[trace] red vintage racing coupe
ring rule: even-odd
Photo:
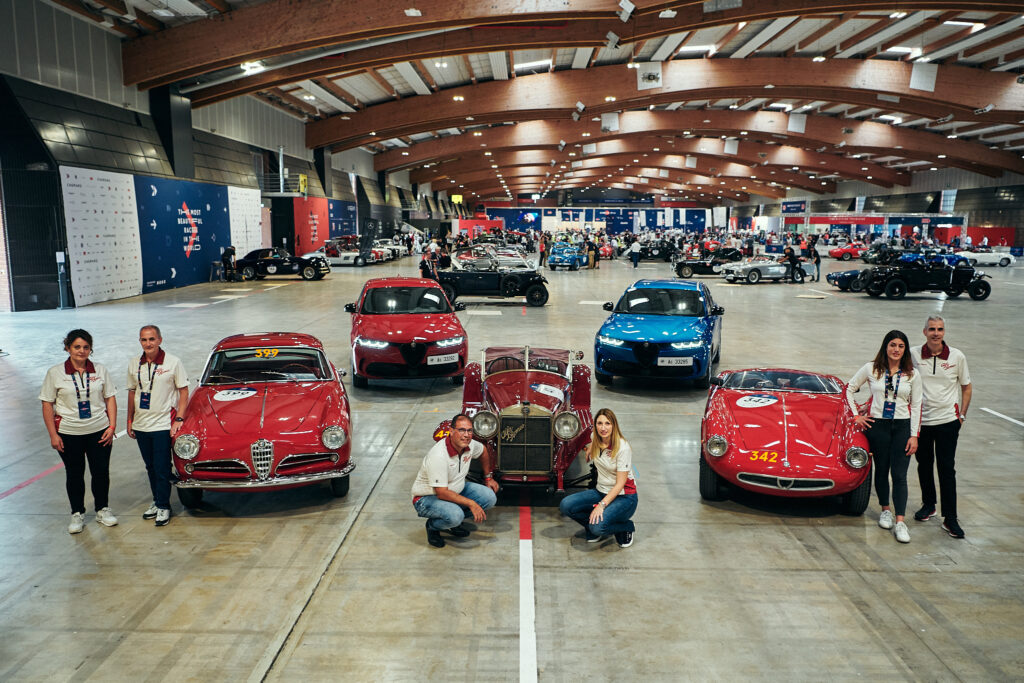
[[[699,487],[702,498],[713,501],[724,498],[726,484],[757,492],[786,497],[810,497],[841,496],[843,512],[853,515],[864,514],[871,492],[871,464],[866,437],[857,428],[845,398],[846,385],[836,377],[797,370],[779,369],[750,369],[720,373],[712,382],[702,424]]]
[[[581,363],[583,352],[558,349],[526,347],[492,347],[484,350],[482,362],[471,362],[466,368],[462,411],[472,419],[475,439],[483,443],[490,450],[495,467],[494,477],[500,485],[543,486],[560,491],[567,487],[586,485],[592,478],[591,468],[579,452],[590,443],[593,422],[590,410],[591,382],[590,367]],[[450,429],[450,420],[445,420],[434,432],[435,441],[445,437]],[[473,461],[469,476],[479,482],[482,477],[478,461]]]
[[[847,261],[860,257],[869,249],[866,245],[856,243],[852,244],[841,245],[830,249],[828,253],[830,257],[840,260]]]
[[[434,280],[410,277],[388,277],[367,280],[357,302],[346,304],[345,310],[353,314],[351,335],[353,386],[367,388],[369,379],[384,379],[450,377],[453,384],[461,384],[467,360],[468,337],[455,312],[466,307],[461,303],[452,304],[439,284]]]
[[[296,333],[266,333],[229,336],[217,344],[207,362],[199,386],[190,397],[184,422],[174,441],[172,458],[179,498],[186,508],[200,507],[204,489],[241,491],[285,489],[328,480],[334,496],[345,496],[349,489],[349,476],[355,466],[350,457],[351,431],[348,402],[340,371],[327,359],[320,341],[311,335]]]

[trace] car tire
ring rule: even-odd
[[[460,386],[464,384],[464,374],[455,375],[450,377],[450,380],[453,386]]]
[[[350,477],[348,476],[330,478],[330,487],[333,497],[342,498],[348,494],[350,486]]]
[[[844,252],[840,257],[842,261],[847,261],[851,260],[852,256],[849,252]]]
[[[577,271],[581,268],[579,264],[574,262],[568,268],[569,271]]]
[[[991,285],[987,282],[983,280],[976,280],[968,284],[967,291],[972,300],[979,301],[987,299],[991,292]]]
[[[352,383],[354,387],[364,389],[368,387],[368,378],[364,376],[353,373]]]
[[[539,307],[543,306],[547,303],[549,296],[548,290],[544,286],[543,284],[534,284],[527,289],[525,294],[528,306],[535,307]]]
[[[803,284],[805,280],[805,273],[802,268],[798,268],[791,276],[792,282],[799,284]]]
[[[254,267],[250,266],[246,266],[241,270],[241,274],[244,280],[252,280],[256,278],[256,273]]]
[[[719,501],[725,499],[725,493],[722,479],[710,466],[707,462],[705,455],[701,452],[699,467],[699,488],[701,497],[705,500],[712,501]]]
[[[455,302],[457,295],[456,291],[454,287],[448,284],[442,285],[442,289],[451,304]]]
[[[680,278],[689,278],[693,276],[693,270],[692,266],[686,265],[682,265],[677,269],[677,273]]]
[[[513,275],[509,275],[502,279],[499,290],[504,297],[513,297],[517,295],[521,288],[521,284],[519,278]]]
[[[611,386],[613,383],[613,375],[608,374],[600,372],[595,370],[594,376],[598,384],[605,386]]]
[[[839,284],[838,287],[841,291],[847,291],[851,288],[849,284]]]
[[[712,376],[714,362],[713,361],[708,363],[705,373],[700,377],[694,380],[694,387],[698,389],[705,390],[709,388]]]
[[[887,298],[894,299],[901,299],[907,294],[907,285],[902,279],[893,279],[886,284],[884,291]]]
[[[854,277],[849,284],[849,289],[851,292],[858,293],[863,291],[864,287],[864,281],[859,274],[858,276]]]
[[[945,293],[948,298],[957,298],[963,293],[963,289],[951,287],[947,289],[946,288]]]
[[[971,258],[973,259],[968,259],[968,264],[973,267],[975,267],[977,264],[977,259],[975,259]]]
[[[303,280],[310,281],[316,279],[317,273],[316,269],[312,266],[304,266],[301,271],[301,276]]]
[[[203,489],[193,488],[178,488],[177,490],[179,499],[182,505],[187,509],[197,509],[202,507]]]
[[[357,256],[353,261],[353,265],[358,267],[362,267],[366,265],[366,259],[361,256]]]
[[[867,476],[861,484],[855,489],[842,496],[841,503],[843,514],[853,516],[862,516],[870,502],[872,486],[872,465],[869,463]]]
[[[1006,257],[1002,257],[1004,258],[1001,258],[998,264],[1001,267],[1008,267],[1010,264],[1010,259]]]
[[[751,284],[757,284],[761,279],[761,273],[758,269],[754,269],[749,272],[746,277],[746,281]]]

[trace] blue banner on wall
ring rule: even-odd
[[[208,184],[160,178],[138,176],[134,178],[139,221],[143,276],[143,293],[183,286],[208,281],[211,263],[221,259],[221,249],[231,244],[227,187]]]
[[[799,201],[781,202],[781,213],[786,214],[805,213],[807,210],[807,200],[803,200]]]
[[[690,232],[704,233],[706,226],[706,220],[707,212],[704,210],[685,210],[685,222],[684,229]]]
[[[328,199],[329,225],[329,238],[336,238],[347,235],[355,235],[357,231],[357,207],[355,202],[332,199]]]

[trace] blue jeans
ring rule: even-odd
[[[465,518],[468,509],[455,503],[441,500],[435,495],[421,496],[413,505],[419,517],[428,519],[427,526],[430,530],[439,531],[459,526]],[[475,502],[485,510],[492,508],[496,503],[496,494],[489,487],[467,481],[464,486],[461,495]]]
[[[621,494],[605,509],[602,521],[597,524],[590,524],[589,519],[595,505],[607,495],[595,489],[589,489],[569,495],[562,499],[559,508],[562,514],[571,518],[582,526],[592,536],[603,536],[636,530],[631,518],[637,509],[638,500],[637,494]]]
[[[638,252],[634,252],[630,254],[630,255],[633,265],[633,269],[637,268],[639,260],[639,254]]]
[[[171,469],[171,439],[169,430],[148,432],[136,431],[135,437],[147,470],[154,505],[161,509],[170,509]]]

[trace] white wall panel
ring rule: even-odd
[[[910,186],[897,186],[886,188],[860,181],[841,182],[837,184],[837,192],[833,194],[814,195],[813,199],[847,198],[861,196],[892,195],[936,191],[947,189],[966,189],[1024,184],[1024,176],[1017,174],[1007,173],[1000,177],[995,178],[955,168],[949,168],[936,171],[924,171],[913,174]],[[793,190],[788,193],[789,197],[802,198],[807,194],[802,190]]]
[[[332,166],[335,170],[339,170],[369,178],[376,178],[376,173],[373,163],[373,155],[360,149],[353,149],[332,155]]]

